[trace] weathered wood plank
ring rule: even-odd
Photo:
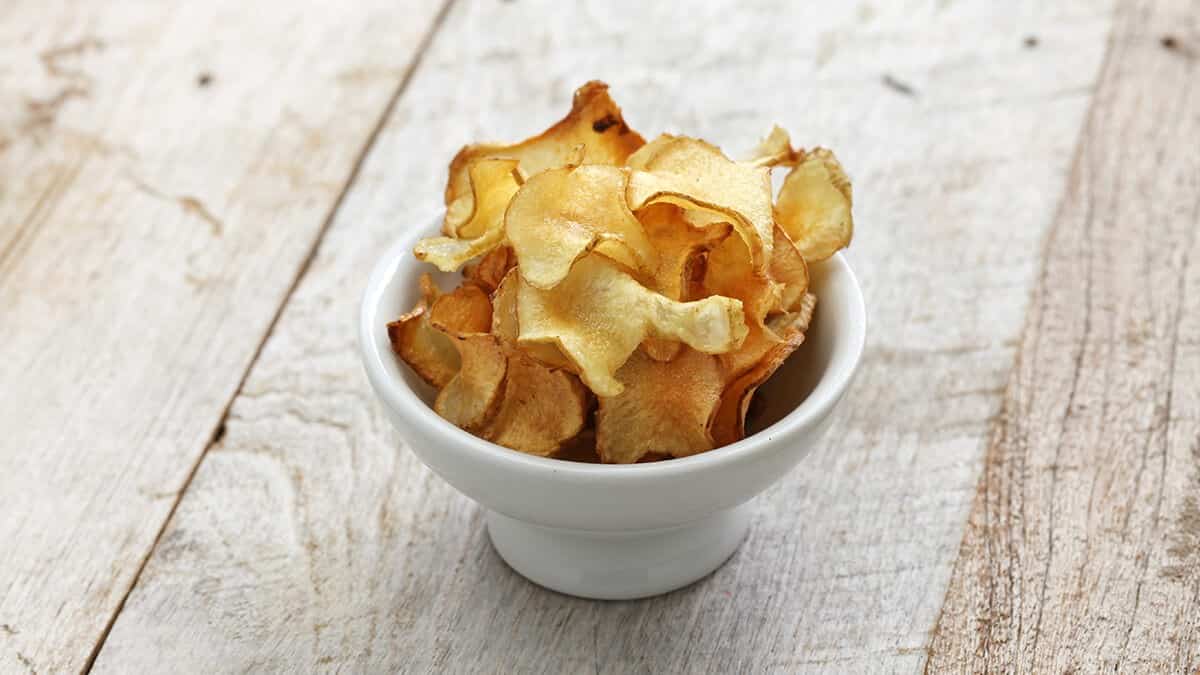
[[[1058,200],[1104,47],[1109,8],[1091,3],[881,3],[877,5],[692,3],[684,14],[662,8],[574,10],[572,3],[457,4],[423,63],[231,410],[227,434],[205,460],[97,661],[97,671],[162,670],[185,663],[198,670],[342,668],[347,671],[613,672],[918,670],[945,588],[981,466],[989,418],[997,411],[1036,268],[1036,248]],[[478,508],[430,475],[408,452],[395,453],[396,437],[372,400],[355,353],[353,313],[373,259],[407,227],[426,223],[436,207],[447,159],[467,139],[519,137],[561,114],[573,86],[590,77],[608,79],[637,129],[686,131],[745,148],[775,120],[792,129],[800,142],[834,146],[856,179],[860,228],[852,252],[869,300],[873,335],[865,367],[828,444],[758,503],[758,521],[740,554],[710,578],[684,591],[644,602],[589,602],[542,591],[512,574],[489,548]],[[907,93],[882,82],[885,74],[909,88]]]
[[[1036,296],[1022,336],[1020,354],[987,455],[987,462],[932,649],[931,672],[1197,672],[1200,667],[1200,500],[1200,346],[1194,338],[1200,328],[1200,159],[1194,149],[1200,136],[1200,17],[1193,2],[1122,2],[1102,77],[1072,170],[1069,189],[1053,227]]]
[[[223,0],[203,3],[6,3],[0,19],[0,305],[0,671],[73,672],[83,668],[142,564],[295,279],[438,8],[439,0],[359,2],[344,8],[321,2],[250,4]]]

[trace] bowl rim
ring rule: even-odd
[[[408,233],[384,252],[372,270],[363,293],[358,318],[358,335],[362,361],[373,389],[386,406],[402,418],[405,426],[422,427],[425,435],[444,437],[447,447],[461,447],[467,452],[460,452],[493,467],[546,473],[560,478],[593,480],[617,478],[622,481],[651,480],[665,476],[711,470],[733,463],[748,461],[770,450],[776,438],[787,437],[814,424],[830,413],[850,385],[860,365],[866,341],[867,321],[864,299],[857,278],[845,257],[839,252],[824,263],[837,265],[848,278],[850,315],[843,338],[850,349],[836,351],[824,373],[807,397],[789,413],[769,426],[735,443],[686,457],[656,462],[628,464],[594,464],[526,454],[482,439],[454,425],[435,413],[401,377],[389,373],[385,359],[390,359],[397,372],[403,366],[393,353],[384,330],[381,337],[376,333],[395,317],[380,317],[381,306],[387,286],[402,269],[422,264],[411,252],[418,239],[427,235],[423,226]]]

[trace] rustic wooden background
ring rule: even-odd
[[[647,3],[437,0],[161,3],[8,1],[0,20],[0,672],[664,672],[1200,672],[1200,263],[1200,7],[1190,0],[704,2],[673,10]],[[751,536],[729,564],[695,586],[645,602],[590,602],[543,591],[510,572],[488,545],[479,508],[428,473],[402,446],[370,395],[355,352],[354,314],[367,271],[382,248],[435,211],[447,160],[468,139],[523,137],[561,115],[575,86],[590,78],[609,80],[631,123],[644,132],[686,131],[744,150],[775,121],[802,143],[835,147],[856,183],[858,233],[850,254],[867,294],[872,330],[862,371],[825,446],[760,500]]]

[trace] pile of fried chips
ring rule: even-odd
[[[445,272],[464,271],[460,287],[444,293],[424,274],[418,306],[387,326],[395,353],[438,391],[434,410],[459,427],[501,445],[534,455],[628,463],[692,455],[735,442],[745,435],[746,414],[755,391],[802,343],[817,300],[809,290],[808,264],[824,260],[849,243],[852,233],[850,182],[828,149],[797,150],[784,131],[776,127],[749,158],[735,162],[704,140],[663,134],[648,143],[627,126],[603,83],[590,81],[577,91],[570,114],[543,133],[515,145],[481,144],[464,147],[450,164],[442,235],[419,241],[414,254]],[[789,167],[778,196],[773,199],[771,169]]]

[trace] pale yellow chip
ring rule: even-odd
[[[796,312],[780,316],[769,329],[773,333],[777,334],[776,341],[748,370],[735,377],[726,384],[717,410],[711,421],[710,430],[714,443],[718,447],[734,443],[744,438],[746,413],[752,398],[760,385],[767,381],[770,377],[803,342],[815,306],[816,296],[807,293]]]
[[[827,259],[839,250],[848,246],[853,234],[852,205],[852,190],[850,182],[833,153],[823,148],[817,148],[809,153],[785,178],[776,202],[775,216],[780,226],[795,244],[807,262],[811,263]]]
[[[505,239],[504,214],[512,198],[520,187],[522,180],[517,170],[517,161],[510,159],[481,159],[470,163],[468,170],[473,198],[473,211],[451,236],[442,236],[423,239],[417,243],[414,253],[417,258],[435,265],[442,271],[455,271],[471,260],[485,254],[502,245]]]
[[[498,405],[507,367],[507,360],[495,337],[488,334],[468,334],[454,337],[452,341],[460,356],[461,367],[439,392],[434,405],[435,412],[457,426],[469,431],[474,431],[489,422]]]
[[[574,363],[582,379],[595,394],[615,397],[624,387],[613,375],[647,336],[677,340],[705,353],[721,353],[736,348],[746,336],[746,328],[741,302],[734,299],[716,296],[690,302],[673,301],[646,288],[604,256],[588,255],[578,261],[564,280],[551,290],[539,289],[521,279],[517,296],[517,309],[520,344],[548,343],[557,345]]]
[[[646,171],[634,171],[630,177],[627,197],[630,207],[636,210],[650,204],[662,202],[713,212],[729,220],[746,244],[754,270],[764,275],[771,254],[773,221],[769,168],[731,161],[717,148],[703,141],[687,137],[676,137],[668,142],[648,161]]]
[[[519,351],[552,368],[574,371],[575,365],[563,355],[556,345],[547,343],[529,343],[518,346],[519,326],[517,307],[517,295],[520,283],[519,270],[513,269],[503,279],[492,296],[493,316],[492,332],[509,352]]]
[[[789,133],[775,124],[766,137],[761,140],[750,156],[742,161],[758,166],[777,166],[781,165],[790,166],[794,165],[803,158],[804,152],[792,148]]]
[[[661,135],[643,145],[630,155],[626,161],[626,166],[638,170],[647,170],[649,163],[661,150],[679,137],[669,134],[661,134]]]
[[[714,442],[709,430],[710,422],[720,402],[724,383],[716,357],[686,348],[678,357],[665,364],[636,351],[615,374],[625,388],[618,396],[600,397],[596,418],[597,452],[605,463],[634,463],[652,454],[684,457],[713,449]]]
[[[518,160],[523,175],[532,176],[544,170],[566,166],[578,160],[582,153],[583,161],[592,164],[623,165],[630,154],[644,144],[643,138],[627,126],[618,107],[608,94],[607,84],[592,80],[576,90],[571,111],[561,120],[540,134],[513,145],[497,144],[477,144],[464,147],[451,162],[445,196],[447,211],[442,232],[453,236],[473,209],[467,168],[473,161],[484,158],[508,158]]]
[[[641,224],[627,206],[625,199],[628,171],[620,168],[598,165],[586,165],[578,167],[548,170],[531,177],[513,198],[505,216],[505,228],[524,280],[537,288],[552,288],[566,277],[574,262],[599,245],[604,245],[600,252],[634,269],[652,271],[657,263],[657,255]]]
[[[567,372],[551,369],[521,354],[509,354],[504,386],[498,407],[487,427],[480,432],[483,437],[495,443],[533,455],[548,456],[580,434],[588,420],[590,396],[578,378]]]
[[[422,297],[415,308],[387,325],[388,334],[394,352],[423,379],[434,387],[441,388],[457,373],[460,365],[459,353],[448,336],[432,326],[429,319],[430,307],[438,299],[440,292],[430,276],[424,273],[420,278]]]

